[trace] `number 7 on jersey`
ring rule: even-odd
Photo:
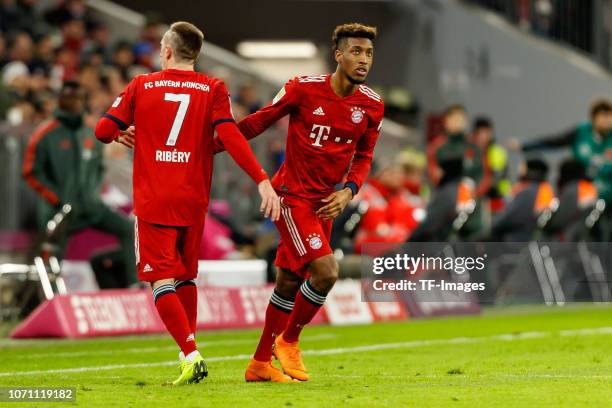
[[[175,146],[177,140],[186,114],[190,100],[190,94],[185,94],[165,93],[164,98],[165,101],[175,102],[179,102],[180,104],[173,122],[166,144],[168,146]]]

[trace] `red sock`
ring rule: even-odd
[[[196,333],[197,323],[197,287],[193,279],[188,281],[175,281],[175,287],[176,293],[185,311],[189,324],[190,329],[192,333]]]
[[[175,291],[174,285],[170,284],[165,284],[158,287],[152,292],[155,300],[155,305],[162,320],[168,331],[172,336],[185,356],[196,350],[196,345],[194,335],[190,328],[186,313]]]
[[[283,339],[288,342],[296,342],[304,326],[310,322],[324,303],[326,295],[322,294],[315,289],[313,287],[307,279],[301,286],[295,300],[295,305],[289,318],[285,332],[283,334]]]
[[[278,294],[275,289],[272,295],[268,306],[267,307],[264,328],[254,355],[254,360],[266,362],[271,360],[272,354],[272,346],[276,336],[280,334],[285,328],[294,303],[293,300],[285,298]]]

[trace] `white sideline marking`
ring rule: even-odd
[[[579,378],[588,379],[603,379],[612,378],[612,375],[602,374],[604,375],[592,375],[588,374],[584,375],[577,374],[540,374],[536,373],[514,374],[484,374],[472,375],[468,373],[464,373],[460,377],[492,377],[490,376],[521,379],[557,378],[562,378],[575,379]],[[360,375],[332,374],[325,377],[344,378],[342,379],[351,378],[361,378],[364,376]],[[388,379],[392,378],[405,379],[407,375],[397,375],[381,374],[377,373],[377,378]],[[431,379],[440,378],[440,374],[419,374],[419,376],[414,378],[433,378]],[[114,376],[109,378],[120,378]]]
[[[28,354],[18,357],[21,359],[28,359],[44,357],[75,357],[82,356],[105,355],[114,355],[118,353],[148,353],[162,351],[179,351],[176,345],[171,346],[155,347],[132,348],[108,350],[82,351],[72,351],[52,353],[44,353]],[[209,341],[196,338],[198,344],[198,348],[206,350],[211,346],[223,346],[247,344],[256,344],[257,339],[241,339],[213,340]],[[332,333],[308,336],[302,338],[307,341],[318,341],[332,339],[338,336]]]
[[[612,334],[612,327],[601,327],[603,328],[589,329],[585,329],[565,330],[561,330],[560,333],[563,336],[581,335],[600,334]]]
[[[481,343],[489,341],[512,341],[546,337],[557,335],[563,337],[608,334],[612,334],[612,327],[602,327],[600,328],[565,330],[554,332],[529,332],[514,334],[506,334],[478,337],[461,337],[446,339],[433,339],[417,340],[405,342],[374,344],[342,348],[315,350],[304,350],[303,355],[328,355],[370,351],[375,351],[445,344],[468,344]],[[131,368],[156,367],[177,365],[177,360],[151,363],[117,364],[113,365],[67,368],[61,369],[41,370],[14,372],[0,372],[0,377],[47,374],[84,372]],[[240,355],[209,357],[205,359],[208,362],[242,360],[247,360],[251,358],[251,354],[238,354]]]

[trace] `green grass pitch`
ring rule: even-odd
[[[612,307],[603,305],[581,305],[562,308],[520,307],[487,310],[480,316],[433,319],[348,327],[308,327],[303,334],[302,346],[305,363],[311,374],[311,382],[291,384],[244,383],[244,369],[256,344],[259,330],[250,330],[198,333],[199,348],[208,362],[210,375],[203,383],[183,387],[173,387],[161,385],[177,376],[177,348],[168,336],[140,336],[69,341],[63,340],[35,340],[17,341],[0,339],[0,386],[74,386],[77,391],[77,403],[11,403],[6,406],[167,407],[327,407],[331,406],[396,407],[606,407],[612,406]]]

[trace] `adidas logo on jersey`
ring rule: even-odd
[[[147,263],[144,267],[143,271],[146,272],[152,272],[153,270],[153,268]]]
[[[325,115],[324,111],[323,111],[322,107],[319,107],[313,111],[313,114],[316,115],[321,116]]]

